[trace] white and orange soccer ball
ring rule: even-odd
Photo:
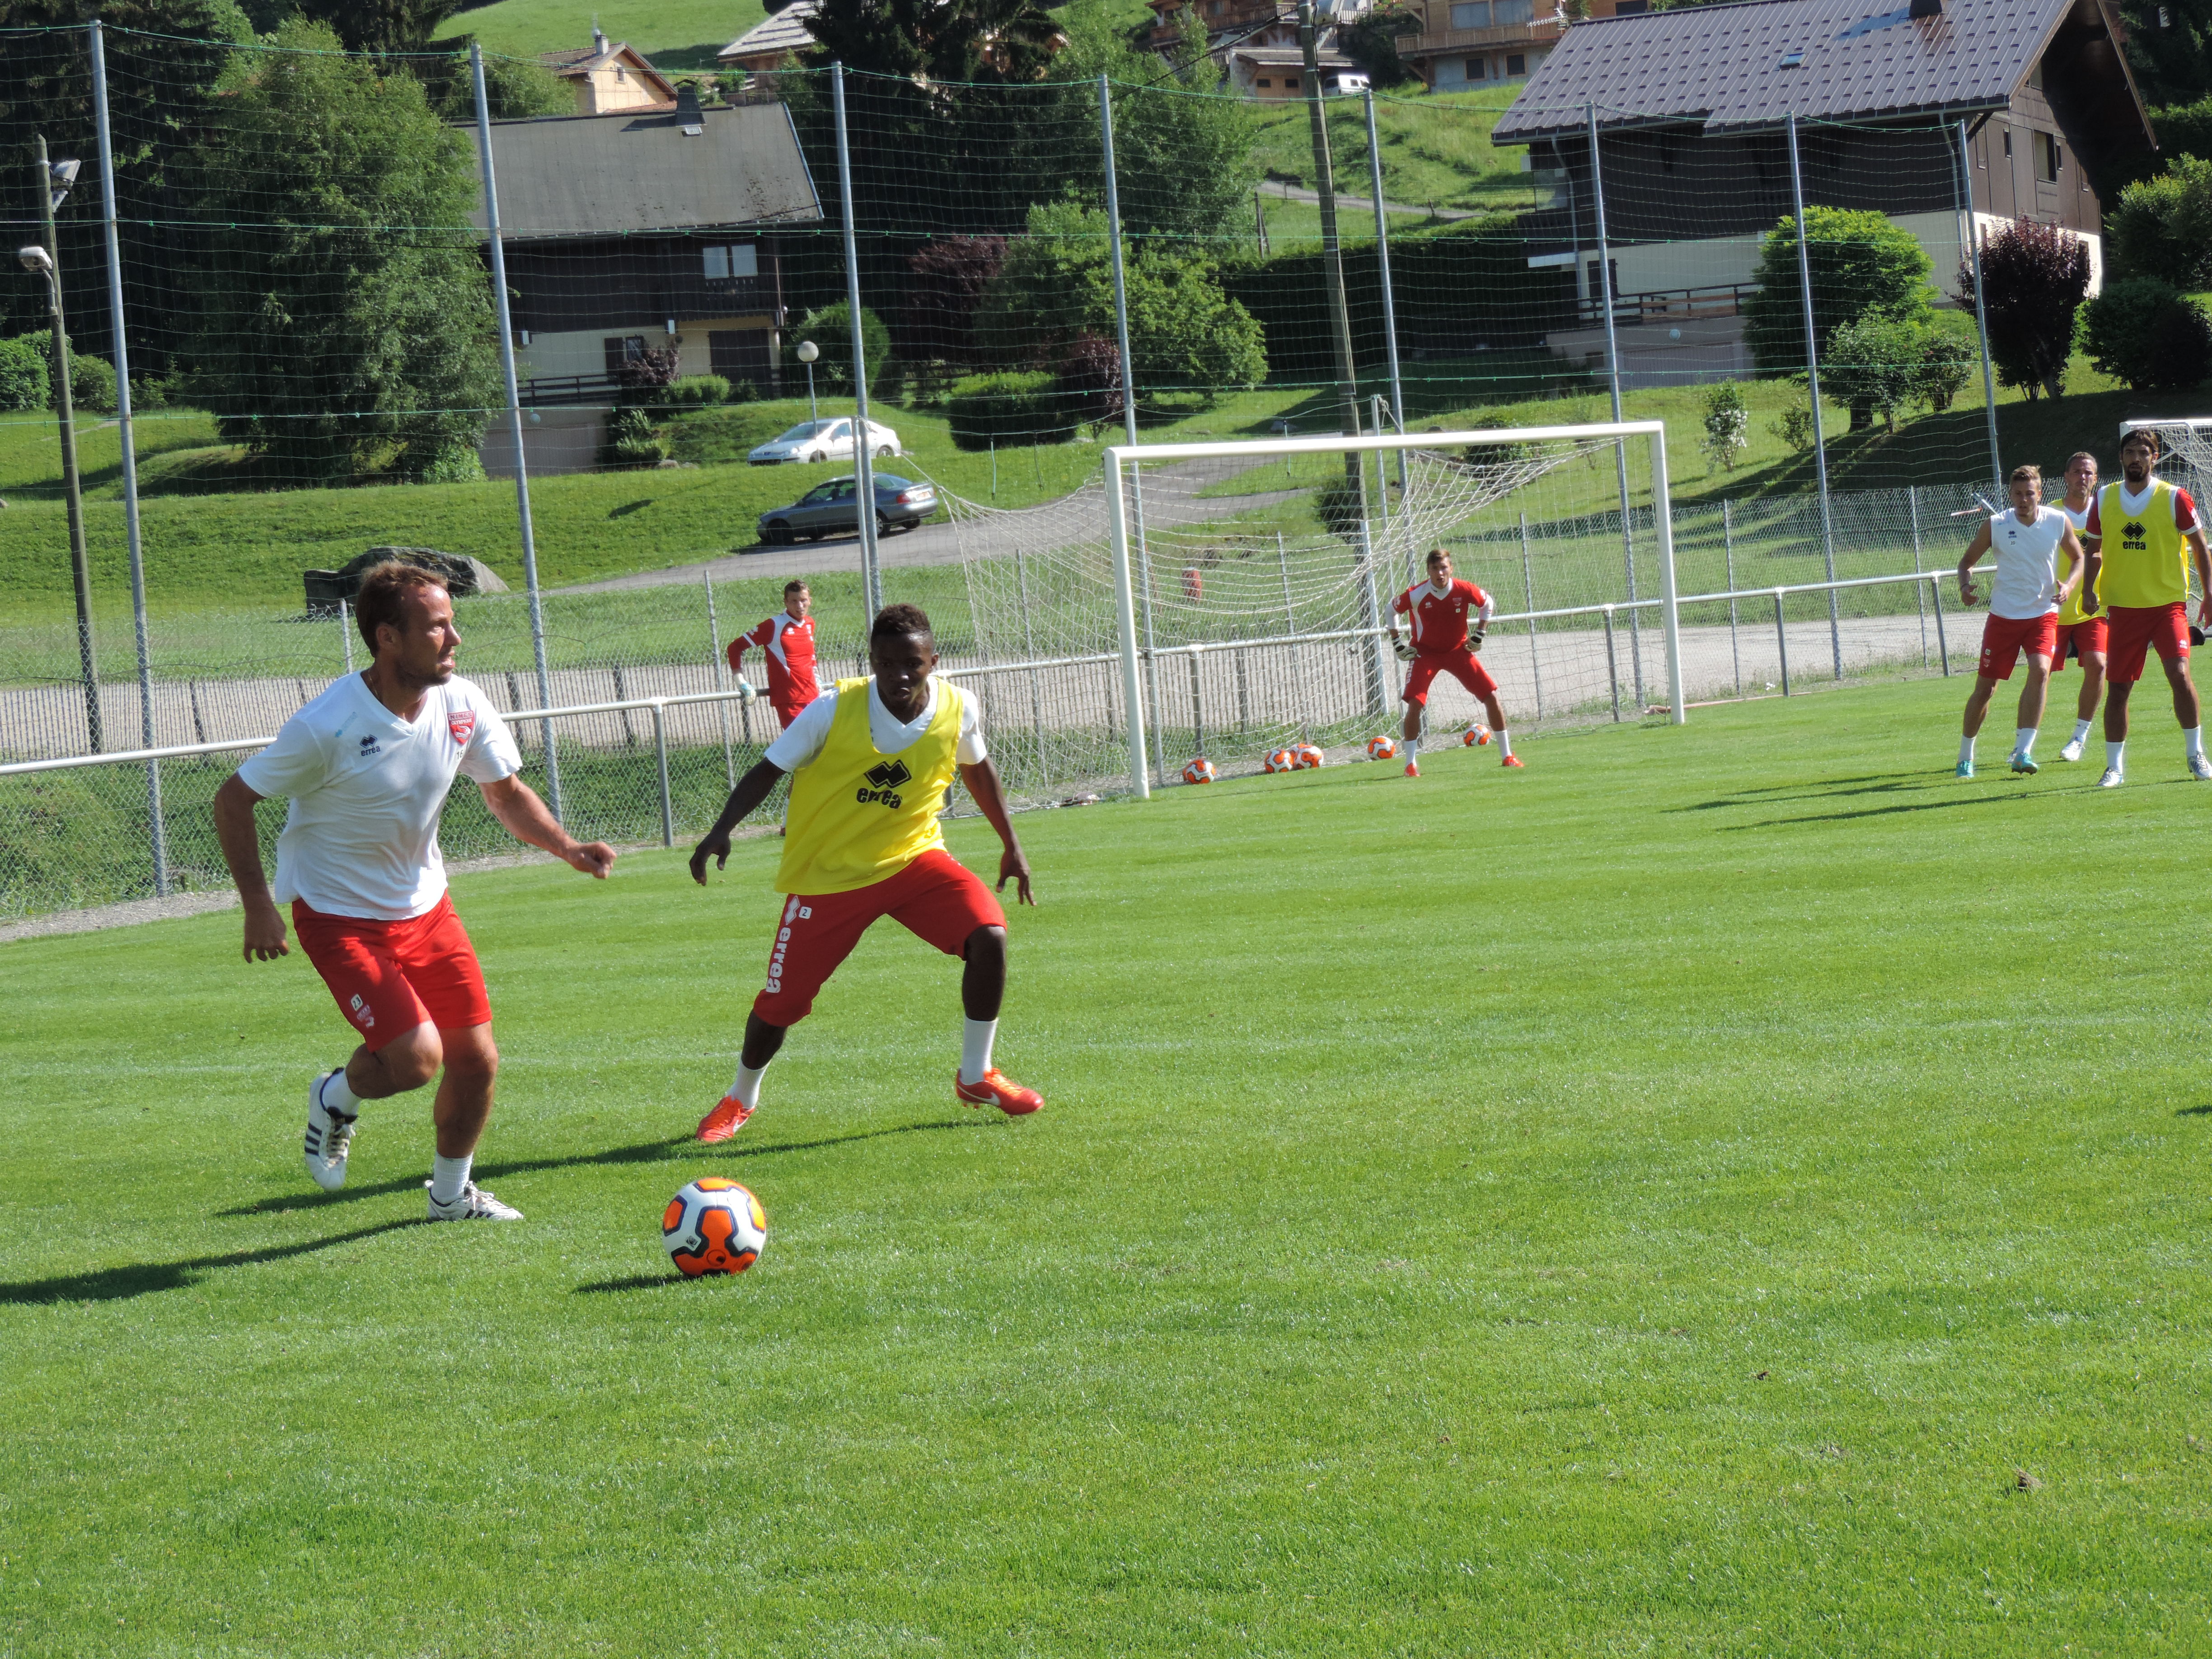
[[[1304,742],[1290,746],[1291,769],[1296,770],[1317,769],[1324,764],[1325,757],[1322,749],[1311,744]]]
[[[1479,721],[1470,724],[1462,735],[1462,742],[1467,746],[1486,746],[1491,743],[1492,736],[1492,729]]]
[[[1182,781],[1187,784],[1200,784],[1210,782],[1216,779],[1217,773],[1212,763],[1200,756],[1188,762],[1182,771]]]
[[[1292,749],[1286,747],[1270,751],[1264,758],[1263,769],[1267,774],[1285,773],[1293,769],[1295,763]]]
[[[765,1212],[757,1197],[738,1182],[722,1177],[707,1176],[687,1185],[669,1201],[663,1216],[664,1245],[678,1269],[688,1278],[710,1274],[735,1275],[751,1267],[766,1245]]]
[[[1399,751],[1397,742],[1387,733],[1371,738],[1365,745],[1365,757],[1371,761],[1387,761],[1395,758]]]

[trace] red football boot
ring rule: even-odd
[[[700,1121],[696,1138],[701,1143],[714,1144],[731,1139],[748,1120],[754,1109],[745,1106],[733,1097],[725,1097],[711,1112]]]
[[[962,1103],[975,1106],[995,1104],[1008,1116],[1017,1116],[1036,1112],[1044,1103],[1041,1095],[1006,1078],[1000,1070],[988,1069],[980,1083],[971,1085],[961,1080],[956,1071],[956,1096]]]
[[[1503,757],[1500,764],[1504,767],[1519,769],[1522,768],[1522,763],[1517,756],[1508,754]]]

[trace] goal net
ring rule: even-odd
[[[1498,606],[1483,653],[1514,730],[1680,709],[1680,676],[1671,639],[1672,561],[1662,432],[1656,422],[1113,447],[1085,487],[1045,505],[1009,511],[951,497],[975,627],[974,656],[946,671],[983,699],[995,757],[1016,799],[1040,804],[1105,787],[1147,793],[1202,757],[1221,776],[1261,770],[1269,752],[1296,741],[1320,745],[1331,763],[1363,757],[1369,738],[1400,730],[1404,665],[1392,655],[1385,630],[1395,598],[1422,577],[1425,553],[1441,546]],[[1431,733],[1462,731],[1483,711],[1457,681],[1441,679],[1428,706]]]

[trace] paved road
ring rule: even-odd
[[[1462,221],[1484,216],[1480,211],[1438,208],[1423,204],[1385,204],[1385,210],[1392,214],[1418,216],[1425,219],[1433,216],[1443,221]],[[1257,187],[1262,194],[1308,204],[1319,204],[1318,191],[1270,178]],[[1335,202],[1340,210],[1372,212],[1374,200],[1339,191],[1335,192]]]

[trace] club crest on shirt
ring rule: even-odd
[[[457,744],[465,744],[469,741],[476,723],[476,716],[473,711],[468,710],[449,711],[448,719],[449,730]]]

